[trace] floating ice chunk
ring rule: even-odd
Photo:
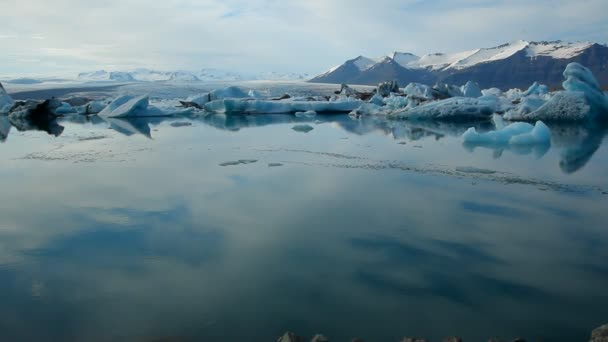
[[[527,91],[522,94],[523,96],[538,95],[548,94],[549,91],[547,86],[545,85],[539,84],[538,82],[534,82],[528,89]]]
[[[258,160],[250,159],[242,159],[244,160],[230,161],[218,164],[223,167],[229,166],[233,166],[242,165],[253,164],[258,162]]]
[[[481,90],[479,86],[476,82],[469,81],[461,88],[464,97],[473,98],[477,98],[482,96],[482,94]]]
[[[256,99],[260,99],[265,97],[261,93],[257,91],[252,89],[253,90],[249,90],[248,95],[248,97]]]
[[[384,104],[384,102],[382,97],[376,94],[369,100],[369,103],[374,104],[379,106],[383,106]]]
[[[514,145],[525,145],[546,144],[550,144],[551,140],[551,132],[549,128],[541,121],[537,121],[534,127],[530,133],[513,136],[509,141],[509,144]]]
[[[205,104],[211,101],[209,93],[203,93],[205,94],[200,94],[191,96],[187,98],[185,102],[190,102],[195,104],[202,108]]]
[[[390,109],[394,110],[403,108],[407,107],[410,103],[410,101],[408,97],[402,96],[396,96],[392,95],[388,97],[383,99],[384,104]]]
[[[14,104],[14,102],[12,98],[8,94],[0,82],[0,114],[4,114],[8,113]]]
[[[360,106],[363,102],[356,99],[348,98],[343,100],[333,101],[295,101],[291,100],[277,101],[256,100],[242,99],[226,99],[213,101],[205,104],[205,110],[209,112],[231,114],[275,114],[314,111],[318,113],[348,113]]]
[[[389,82],[383,82],[379,84],[377,90],[377,94],[383,97],[387,97],[388,96],[392,93],[398,93],[399,91],[399,85],[398,83],[396,80]]]
[[[534,111],[531,110],[541,102],[536,99],[523,98],[522,103],[519,108],[511,111],[505,114],[505,119],[513,121],[533,121],[537,120],[548,121],[582,121],[587,119],[591,110],[584,93],[576,92],[566,91],[557,93],[547,102]]]
[[[528,123],[522,122],[513,123],[501,129],[485,133],[478,133],[474,127],[468,129],[463,135],[464,142],[468,144],[477,145],[523,145],[550,144],[551,137],[551,133],[549,129],[542,121],[538,121],[534,126]]]
[[[440,83],[435,85],[432,89],[433,92],[429,95],[431,99],[433,98],[442,99],[454,97],[463,97],[464,94],[461,88],[453,85],[442,83]]]
[[[376,115],[387,114],[384,107],[371,103],[362,103],[360,107],[354,110],[349,114],[352,115],[357,116],[366,115]]]
[[[213,100],[219,99],[234,98],[246,98],[250,96],[242,89],[238,87],[234,86],[230,86],[230,87],[215,90],[210,93],[210,98]]]
[[[547,100],[536,95],[531,95],[533,96],[523,97],[520,99],[520,103],[516,106],[512,106],[509,110],[506,110],[505,118],[509,120],[514,120],[515,118],[519,118],[524,117],[529,114],[537,110],[545,104]]]
[[[404,88],[403,92],[408,95],[418,97],[424,98],[429,100],[434,98],[434,92],[432,88],[427,85],[416,83],[410,83]]]
[[[57,115],[76,114],[77,114],[77,111],[69,104],[65,102],[63,102],[62,101],[61,106],[54,110]]]
[[[511,120],[534,121],[534,120],[553,121],[580,121],[594,119],[608,119],[608,99],[602,91],[594,76],[588,69],[577,63],[569,63],[564,72],[564,76],[566,80],[563,84],[565,91],[556,93],[545,103],[536,110],[529,112],[526,108],[521,106],[518,110],[509,112],[504,118]],[[531,104],[523,100],[522,104]]]
[[[84,106],[79,107],[83,109],[79,110],[79,113],[84,114],[95,114],[99,113],[104,110],[107,105],[108,105],[107,101],[93,101],[91,102],[90,102]]]
[[[111,117],[123,117],[146,116],[141,114],[146,114],[149,104],[149,98],[147,95],[139,96],[125,95],[119,97],[115,99],[103,110],[99,114],[100,116]]]
[[[304,124],[299,124],[301,125],[296,125],[292,127],[292,130],[303,133],[308,133],[314,129],[312,126]]]
[[[352,88],[346,84],[341,84],[341,87],[340,94],[343,95],[349,96],[354,95],[357,93],[355,89]]]
[[[196,104],[202,108],[205,104],[212,101],[233,98],[254,98],[256,99],[264,97],[261,94],[253,90],[251,90],[247,93],[242,89],[238,87],[234,86],[214,90],[210,92],[191,96],[187,98],[185,102],[191,102]]]
[[[187,114],[192,112],[194,108],[178,109],[172,106],[163,109],[149,105],[149,97],[146,95],[140,96],[124,95],[115,99],[97,115],[104,117],[111,117],[115,118],[120,117],[150,117],[169,116]]]
[[[603,115],[605,118],[608,113],[608,99],[601,89],[597,81],[591,71],[578,63],[569,63],[563,74],[566,79],[563,86],[566,91],[579,92],[583,93],[594,114]]]
[[[389,118],[395,118],[413,120],[443,120],[462,121],[480,119],[489,119],[492,114],[495,113],[499,103],[498,98],[494,96],[485,96],[478,98],[471,98],[457,97],[428,103],[412,108],[406,108],[389,113]]]
[[[481,91],[483,96],[490,96],[488,95],[495,96],[499,96],[497,97],[503,96],[503,93],[501,89],[497,88],[488,88],[490,89],[485,89]]]

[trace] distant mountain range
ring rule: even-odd
[[[460,85],[470,80],[477,82],[482,88],[497,87],[502,89],[517,88],[526,88],[536,80],[553,88],[559,87],[563,81],[562,73],[568,63],[577,62],[589,67],[603,87],[608,87],[608,46],[600,44],[587,42],[571,43],[559,41],[547,42],[537,42],[517,41],[491,48],[484,48],[449,54],[438,53],[425,55],[420,57],[409,53],[395,52],[389,56],[378,58],[358,57],[347,61],[310,80],[310,82],[325,83],[342,83],[366,85],[376,85],[380,82],[396,80],[403,85],[413,82],[429,84],[440,82]]]
[[[81,81],[103,81],[126,82],[181,82],[204,81],[237,81],[260,80],[287,81],[299,80],[303,81],[310,78],[309,74],[268,72],[260,73],[241,73],[221,70],[219,69],[203,69],[197,72],[183,71],[161,71],[146,69],[137,69],[132,71],[108,71],[102,70],[91,72],[86,72],[78,74],[77,79]]]

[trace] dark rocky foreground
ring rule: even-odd
[[[591,339],[587,342],[608,342],[608,323],[596,329],[591,334]],[[303,342],[307,340],[291,332],[287,332],[276,341],[278,342]],[[412,337],[405,337],[399,341],[402,342],[432,342],[424,338]],[[331,340],[323,335],[317,334],[309,341],[314,342],[328,342]],[[444,342],[463,342],[463,339],[459,337],[447,337],[441,341]],[[506,342],[508,341],[495,338],[490,338],[487,342]],[[350,342],[364,342],[365,340],[358,338],[353,338]],[[528,341],[522,338],[518,338],[510,342],[525,342]]]

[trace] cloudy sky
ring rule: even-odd
[[[395,50],[422,54],[434,52],[449,52],[496,45],[515,40],[586,40],[608,43],[608,21],[604,20],[608,9],[607,0],[535,0],[323,0],[52,0],[0,0],[0,76],[42,74],[60,74],[101,69],[118,70],[145,67],[167,70],[193,70],[210,67],[240,71],[319,72],[361,54],[372,57],[383,55]]]

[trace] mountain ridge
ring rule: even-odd
[[[549,41],[531,42],[520,40],[493,47],[450,53],[432,53],[419,57],[411,53],[395,52],[362,71],[344,67],[349,61],[309,80],[309,82],[324,83],[343,83],[367,85],[375,85],[380,81],[396,80],[403,84],[412,82],[425,83],[443,82],[448,83],[465,83],[470,80],[478,83],[483,87],[497,87],[502,89],[527,87],[535,81],[539,81],[551,87],[559,87],[563,79],[561,75],[566,65],[572,62],[577,62],[587,66],[596,74],[602,87],[608,87],[608,46],[590,42],[580,42],[572,43],[560,41]],[[387,64],[387,58],[393,60],[399,67],[393,66],[393,73],[387,72],[387,68],[374,68],[380,64]]]

